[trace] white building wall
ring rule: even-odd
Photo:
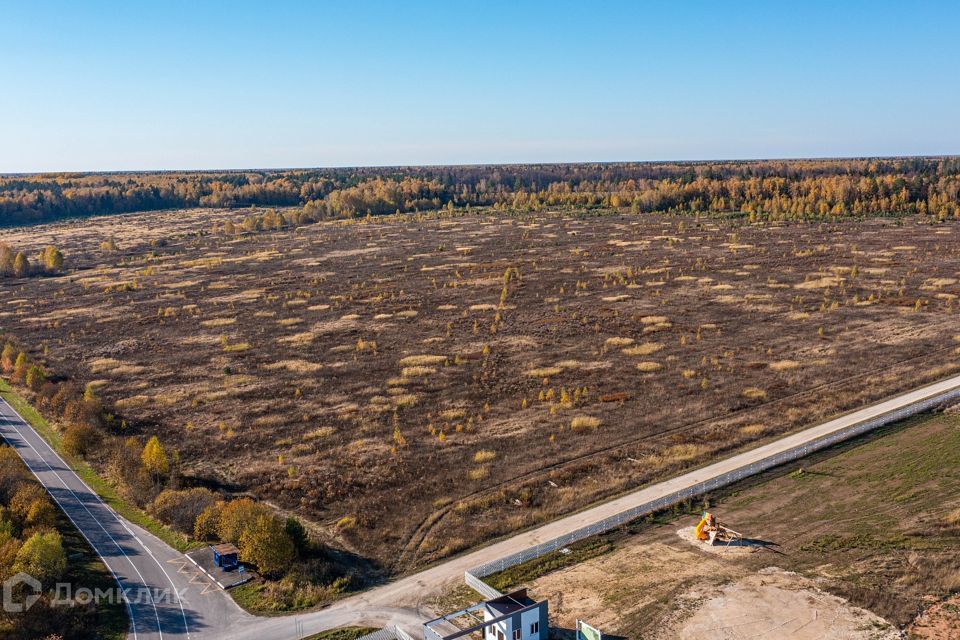
[[[538,608],[533,609],[525,612],[521,615],[522,627],[522,640],[538,640],[542,637],[544,637],[545,630],[539,630],[537,634],[531,634],[531,624],[540,622],[540,613]]]

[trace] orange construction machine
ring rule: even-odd
[[[708,542],[712,545],[717,544],[724,543],[728,544],[742,540],[742,535],[722,525],[714,515],[705,511],[700,521],[695,528],[695,535],[698,540]]]

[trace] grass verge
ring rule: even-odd
[[[172,547],[182,552],[200,546],[196,542],[156,521],[143,511],[122,498],[111,484],[97,474],[93,468],[86,462],[64,452],[60,435],[36,409],[14,391],[6,381],[0,379],[0,396],[14,408],[47,442],[88,486],[98,494],[102,500],[124,518],[150,532]]]

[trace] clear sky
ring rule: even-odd
[[[185,168],[218,168],[934,154],[960,154],[960,2],[765,0],[625,2],[399,0],[395,2],[175,1],[0,2],[0,172]]]

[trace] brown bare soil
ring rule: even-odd
[[[31,251],[53,242],[67,254],[68,274],[0,283],[0,324],[58,372],[98,384],[99,394],[128,422],[130,434],[154,433],[179,452],[186,471],[196,481],[257,496],[305,518],[330,540],[379,562],[391,571],[403,571],[665,476],[760,439],[767,438],[957,370],[960,251],[956,225],[884,220],[830,224],[749,224],[736,220],[624,215],[402,216],[229,236],[215,228],[223,219],[241,220],[250,210],[169,212],[92,219],[3,232],[0,238]],[[100,248],[107,237],[116,239],[116,253]]]

